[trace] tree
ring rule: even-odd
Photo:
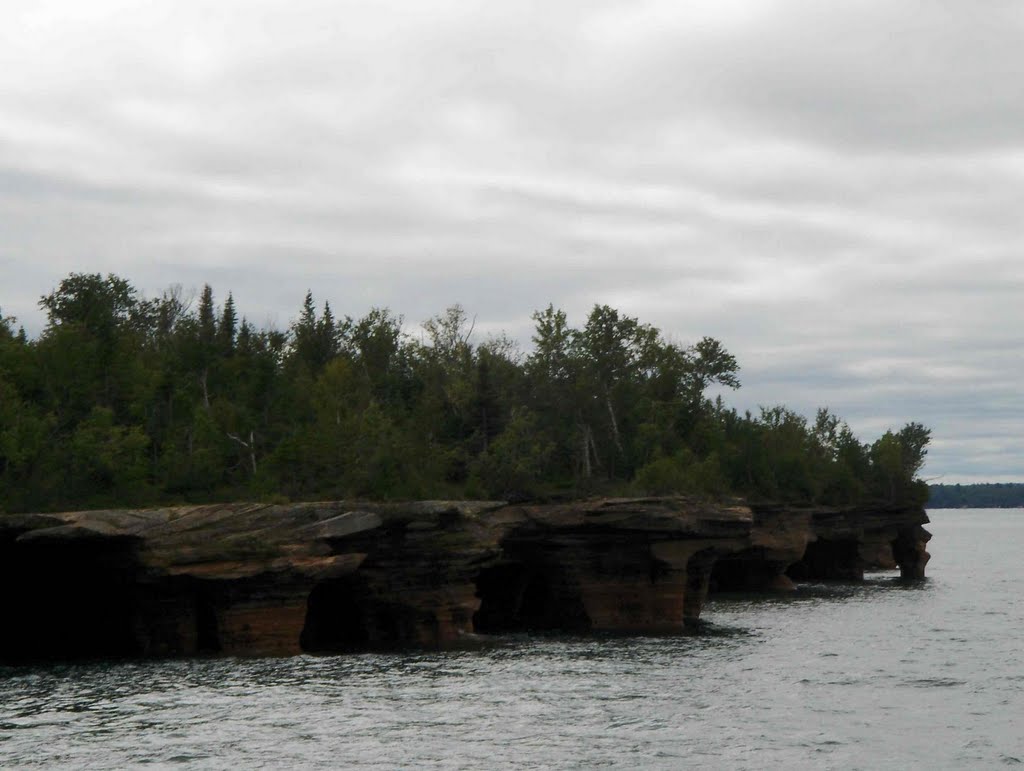
[[[373,308],[363,317],[356,321],[347,319],[343,326],[342,342],[347,356],[354,361],[369,387],[374,399],[397,410],[407,407],[415,389],[411,371],[410,358],[402,328],[403,319],[382,308]]]
[[[568,326],[566,313],[549,305],[545,310],[534,312],[532,318],[535,323],[535,331],[531,339],[535,348],[528,358],[526,364],[529,374],[537,381],[547,383],[565,383],[571,376],[571,348],[574,332]]]
[[[906,479],[910,480],[914,479],[923,466],[927,452],[927,447],[930,442],[931,430],[919,423],[914,422],[906,424],[897,434],[896,438],[900,446],[903,474]]]
[[[486,495],[495,498],[517,500],[534,496],[540,488],[552,449],[551,444],[545,441],[536,424],[536,417],[525,411],[517,411],[511,417],[506,427],[473,462],[471,470],[471,479],[482,487]]]
[[[309,375],[315,377],[331,359],[338,355],[340,347],[340,337],[339,330],[329,304],[325,302],[323,311],[318,319],[312,293],[307,291],[299,317],[291,326],[291,358],[298,365],[304,367]]]
[[[624,462],[628,469],[621,425],[638,384],[647,372],[658,343],[658,331],[606,305],[595,305],[583,329],[573,337],[573,348],[582,365],[580,383],[587,394],[579,412],[585,440],[597,456],[594,440],[595,430],[604,428],[604,464],[609,475],[614,476],[617,462]]]
[[[524,370],[525,389],[524,400],[527,407],[537,416],[536,427],[544,441],[551,446],[549,475],[568,479],[581,472],[590,477],[591,444],[579,412],[579,399],[577,383],[580,364],[573,349],[573,340],[576,333],[569,325],[565,312],[550,305],[545,310],[535,312],[532,316],[535,326],[532,338],[533,350],[526,358]]]
[[[422,325],[429,340],[431,352],[436,359],[448,365],[460,365],[471,355],[472,349],[470,342],[475,326],[475,320],[470,320],[464,308],[457,303],[446,309],[444,313],[427,320]]]
[[[222,357],[227,357],[233,354],[237,335],[237,316],[232,293],[229,291],[222,313],[220,322],[217,329],[218,348]]]
[[[85,274],[73,273],[61,281],[57,289],[41,298],[39,304],[47,312],[50,328],[74,325],[79,326],[106,343],[110,343],[119,328],[130,326],[141,327],[147,323],[152,306],[141,301],[136,290],[125,280],[109,273],[105,279],[99,274]]]
[[[460,304],[449,306],[445,312],[425,321],[422,325],[427,337],[427,344],[418,347],[416,353],[416,371],[422,382],[422,390],[418,405],[423,428],[429,437],[452,445],[454,462],[448,475],[453,479],[465,479],[466,456],[470,449],[466,445],[474,433],[475,367],[475,350],[471,342],[474,324]]]
[[[737,375],[739,367],[735,358],[732,354],[728,353],[719,341],[713,338],[705,336],[691,348],[691,377],[695,390],[701,394],[712,384],[720,384],[736,390],[741,386]]]
[[[69,448],[70,487],[71,500],[83,500],[93,505],[138,504],[146,500],[150,493],[147,482],[147,453],[148,439],[138,426],[117,426],[112,410],[98,406],[76,428],[70,439]]]
[[[212,354],[215,345],[217,334],[216,313],[214,305],[214,297],[212,288],[209,284],[205,284],[201,293],[198,314],[199,338],[206,349]]]
[[[0,512],[5,509],[16,510],[41,507],[45,496],[52,494],[54,487],[44,478],[43,469],[46,453],[53,450],[48,440],[53,427],[52,420],[41,412],[38,405],[24,399],[0,366]]]
[[[2,308],[0,308],[0,342],[8,342],[14,339],[15,335],[13,330],[13,326],[16,321],[16,318],[12,316],[4,316],[2,312]]]
[[[873,475],[873,489],[876,494],[892,503],[908,502],[923,503],[927,498],[927,484],[915,478],[923,465],[930,439],[930,430],[919,423],[909,423],[896,433],[888,431],[871,446],[870,457]]]

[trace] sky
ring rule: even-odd
[[[340,315],[360,316],[375,305],[402,313],[410,328],[458,302],[475,318],[478,337],[503,330],[529,348],[533,311],[554,303],[580,326],[594,303],[607,304],[658,327],[676,343],[716,336],[740,362],[743,387],[726,399],[742,410],[783,403],[808,415],[826,405],[866,440],[915,420],[933,429],[925,476],[940,482],[1024,481],[1024,219],[1024,5],[1009,0],[682,2],[675,0],[477,2],[473,0],[218,0],[5,0],[0,36],[0,309],[35,335],[46,322],[36,303],[70,272],[114,272],[151,297],[178,283],[189,296],[209,282],[220,301],[231,291],[240,311],[256,324],[287,328],[308,289]]]

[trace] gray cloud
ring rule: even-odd
[[[1023,287],[1024,113],[1019,50],[1024,16],[1017,3],[915,2],[599,2],[480,4],[439,0],[344,3],[325,0],[131,3],[10,0],[0,39],[0,305],[36,333],[44,323],[35,301],[70,271],[114,271],[153,295],[172,283],[234,292],[241,309],[258,323],[288,324],[308,287],[343,314],[387,304],[414,324],[458,301],[476,315],[481,332],[503,329],[528,343],[531,311],[554,302],[579,322],[594,302],[608,302],[657,325],[683,343],[708,333],[721,338],[742,363],[744,388],[728,398],[743,409],[784,402],[806,413],[827,404],[867,437],[911,419],[931,425],[935,439],[926,474],[951,480],[1024,478],[1020,294]]]

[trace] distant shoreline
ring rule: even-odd
[[[1018,509],[1024,509],[1024,505],[1010,505],[998,506],[986,505],[972,506],[968,505],[960,506],[936,506],[926,505],[926,511],[949,510],[991,509],[1007,510]]]
[[[929,497],[926,507],[930,509],[948,508],[952,509],[975,508],[1024,508],[1024,483],[984,483],[963,485],[933,484],[929,486]]]

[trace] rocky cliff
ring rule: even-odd
[[[511,505],[498,502],[223,504],[134,511],[122,510],[0,516],[0,585],[4,594],[4,632],[0,638],[0,661],[65,660],[102,656],[282,655],[415,645],[446,646],[483,634],[530,631],[665,633],[679,631],[698,618],[709,588],[789,590],[796,579],[862,579],[865,567],[900,567],[903,577],[921,578],[928,558],[925,512],[918,508],[800,508],[707,503],[681,498],[587,500],[563,504]]]

